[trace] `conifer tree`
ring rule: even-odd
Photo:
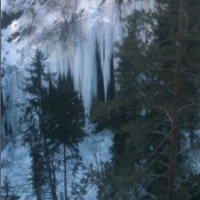
[[[46,184],[50,184],[52,199],[57,200],[56,190],[55,171],[52,165],[52,159],[50,155],[50,150],[47,144],[47,140],[46,133],[42,129],[44,122],[42,103],[43,98],[42,97],[43,92],[47,89],[44,85],[44,82],[48,80],[48,75],[44,71],[45,66],[44,63],[45,57],[41,51],[37,50],[34,57],[31,62],[30,68],[26,69],[30,76],[26,78],[24,84],[24,90],[27,95],[27,103],[24,109],[23,114],[20,121],[21,127],[23,127],[24,143],[28,144],[30,148],[30,154],[32,158],[32,166],[31,166],[33,174],[33,188],[38,200],[42,200],[44,198],[43,193],[43,188]]]
[[[184,173],[183,161],[184,157],[182,153],[186,147],[185,133],[188,132],[191,136],[191,142],[194,142],[193,136],[195,132],[199,127],[199,113],[200,109],[199,100],[200,71],[199,64],[199,56],[200,52],[198,43],[200,40],[200,29],[199,18],[200,4],[192,1],[172,1],[158,0],[156,13],[145,14],[144,11],[136,12],[128,18],[128,35],[119,47],[119,51],[116,56],[120,58],[117,81],[119,89],[116,94],[116,100],[104,104],[97,100],[93,112],[93,119],[103,127],[111,127],[116,133],[114,139],[114,144],[112,149],[113,155],[113,168],[112,179],[118,181],[109,181],[113,192],[99,199],[124,199],[133,196],[140,199],[139,195],[145,188],[150,198],[174,200],[173,199],[183,199],[187,193],[177,181],[184,182],[181,178]],[[137,186],[133,189],[133,185]]]
[[[42,187],[49,184],[51,191],[52,199],[57,200],[56,188],[55,161],[53,160],[55,152],[58,152],[58,148],[62,143],[63,147],[64,174],[65,200],[68,199],[67,190],[67,160],[70,156],[66,156],[66,149],[67,147],[76,153],[76,157],[80,160],[80,158],[77,153],[78,151],[78,143],[82,140],[85,135],[82,129],[84,122],[84,114],[82,102],[79,100],[78,93],[74,91],[73,82],[69,75],[68,78],[59,76],[58,80],[54,80],[56,74],[46,74],[44,71],[45,67],[44,62],[44,56],[41,51],[36,51],[36,55],[31,64],[31,68],[26,70],[30,73],[30,77],[26,78],[24,89],[28,95],[28,104],[25,109],[21,122],[25,128],[24,129],[24,142],[29,144],[31,153],[32,160],[33,186],[38,200],[42,199]]]
[[[47,132],[47,137],[54,143],[58,145],[63,144],[64,174],[65,200],[69,199],[68,198],[67,189],[67,160],[69,157],[66,153],[66,148],[70,149],[76,152],[78,151],[77,144],[82,140],[85,135],[82,129],[84,124],[84,112],[82,103],[78,96],[78,93],[74,91],[73,82],[69,75],[67,78],[59,76],[58,80],[56,82],[54,86],[51,80],[49,84],[49,89],[43,95],[43,103],[42,105],[44,114],[46,121],[44,124],[44,129],[48,129],[44,132]]]
[[[3,103],[2,89],[1,87],[1,151],[4,148],[12,137],[13,136],[13,132],[12,127],[9,121],[9,119],[6,112],[7,112],[7,108],[4,102]],[[6,101],[8,104],[9,98],[9,96],[6,96]]]

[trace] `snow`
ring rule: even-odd
[[[98,170],[102,167],[102,163],[105,163],[106,161],[110,161],[111,157],[110,151],[110,147],[112,146],[113,133],[109,130],[104,130],[100,132],[97,134],[93,133],[95,127],[96,126],[92,125],[87,129],[86,128],[86,132],[88,132],[89,136],[84,139],[79,145],[80,156],[82,157],[84,166],[86,167],[86,170],[89,170],[92,163],[92,166],[94,170]],[[96,200],[97,192],[97,185],[93,185],[92,188],[90,185],[87,189],[87,193],[84,197],[84,199],[91,200]],[[85,170],[81,171],[81,169],[77,175],[78,179],[74,182],[80,183],[80,179],[82,178],[85,171]]]
[[[192,172],[196,174],[200,174],[200,152],[199,145],[196,147],[198,148],[193,149],[187,153],[185,154],[188,156],[187,161],[186,161],[189,166],[191,166]],[[197,141],[200,141],[200,130],[198,130],[197,132],[196,130],[195,136],[197,137],[196,139],[197,143],[200,143]],[[188,146],[190,147],[189,144]],[[186,142],[187,144],[187,141]],[[187,146],[186,147],[187,149]]]
[[[188,158],[189,156],[188,162],[190,165],[192,169],[192,172],[196,174],[200,174],[200,152],[198,148],[197,150],[193,150],[189,153],[188,154]]]
[[[5,10],[6,1],[4,0],[2,0],[1,3],[1,13],[4,9]]]
[[[67,75],[70,70],[74,80],[74,87],[82,97],[84,104],[86,115],[89,115],[92,104],[92,100],[97,94],[97,77],[96,54],[96,48],[100,53],[104,85],[105,101],[107,100],[107,91],[110,80],[110,64],[115,47],[113,47],[114,42],[122,40],[124,33],[124,25],[122,21],[127,15],[132,13],[134,9],[140,9],[144,8],[147,10],[153,7],[153,0],[138,1],[134,0],[132,1],[124,0],[120,6],[113,0],[79,0],[71,2],[62,0],[58,2],[54,0],[48,1],[44,4],[40,4],[39,1],[27,0],[29,1],[19,0],[13,2],[3,0],[1,9],[8,12],[20,10],[24,10],[22,17],[14,21],[6,30],[2,30],[2,48],[3,46],[1,61],[12,66],[16,65],[19,69],[23,70],[29,62],[30,58],[33,54],[33,46],[41,49],[48,56],[48,66],[50,72],[56,72]],[[17,31],[25,33],[28,35],[21,34],[10,43],[6,40]],[[114,58],[114,68],[117,68],[117,62]],[[5,52],[9,52],[8,56]]]
[[[19,87],[25,75],[25,70],[34,54],[35,50],[39,49],[44,52],[47,58],[45,62],[47,66],[47,71],[54,72],[67,76],[70,71],[74,81],[74,87],[83,101],[86,115],[89,117],[93,98],[97,96],[97,68],[96,51],[100,52],[100,61],[103,78],[105,102],[107,98],[108,85],[110,81],[110,65],[113,54],[117,48],[113,44],[117,41],[120,43],[126,33],[125,28],[124,19],[135,10],[143,9],[147,11],[151,11],[155,9],[154,0],[123,0],[121,5],[118,5],[116,0],[76,0],[72,1],[60,0],[50,0],[41,5],[39,0],[1,0],[1,12],[14,13],[23,10],[22,16],[18,19],[14,19],[10,25],[5,29],[1,29],[1,65],[4,75],[1,81],[2,91],[2,99],[7,108],[6,112],[2,117],[2,125],[7,120],[11,125],[15,135],[17,135],[17,128],[16,123],[19,112],[15,105],[21,103],[25,103],[25,97]],[[5,176],[10,177],[21,195],[24,195],[22,199],[27,198],[28,193],[32,193],[30,185],[20,186],[29,179],[30,173],[30,158],[28,154],[28,149],[20,145],[20,137],[15,144],[9,143],[2,152],[1,161],[6,166],[1,169],[2,181]],[[109,148],[112,144],[112,134],[109,130],[105,130],[97,134],[93,134],[93,129],[87,120],[87,125],[86,129],[89,134],[79,146],[79,148],[84,165],[88,168],[92,162],[95,169],[97,169],[101,162],[109,161],[110,157]],[[196,173],[200,173],[200,155],[198,150],[190,152],[190,162]],[[88,192],[84,198],[88,200],[94,200],[97,193],[97,189],[94,185]],[[75,181],[79,182],[84,172],[79,169],[76,180],[71,176],[71,182]],[[114,57],[114,69],[118,68],[118,60]],[[61,173],[58,177],[58,182],[63,182]],[[1,126],[2,135],[5,135],[4,126]],[[21,33],[16,37],[12,36],[18,32]],[[59,189],[62,190],[62,183]],[[10,42],[7,41],[10,37]]]
[[[74,89],[79,92],[80,99],[82,97],[85,110],[85,114],[89,116],[93,98],[97,96],[97,67],[96,52],[100,52],[100,60],[103,78],[105,102],[107,99],[107,91],[110,80],[110,68],[111,61],[115,48],[113,44],[117,41],[121,42],[124,35],[125,35],[123,19],[137,8],[142,8],[143,4],[142,1],[132,0],[133,1],[126,0],[119,6],[115,0],[75,0],[77,1],[55,0],[48,1],[41,5],[40,1],[32,0],[15,0],[17,1],[1,0],[1,12],[14,13],[23,10],[22,16],[18,19],[14,19],[12,23],[5,29],[1,30],[1,42],[2,47],[1,62],[6,75],[2,79],[2,93],[3,101],[8,109],[3,117],[4,123],[6,118],[13,128],[15,136],[17,128],[16,124],[18,109],[13,105],[25,102],[25,97],[19,87],[26,73],[25,68],[29,65],[30,60],[33,56],[36,49],[39,49],[44,52],[47,58],[45,62],[47,66],[47,71],[67,76],[70,71],[74,81]],[[109,161],[110,157],[109,148],[112,144],[112,134],[109,129],[97,134],[93,134],[94,126],[90,127],[89,121],[87,119],[86,128],[86,132],[89,134],[79,146],[81,157],[87,170],[92,162],[95,170],[101,165],[101,162]],[[2,180],[7,174],[14,182],[19,183],[15,186],[19,191],[24,200],[28,195],[25,191],[31,194],[31,184],[20,188],[21,181],[14,177],[20,178],[23,171],[22,181],[26,182],[30,174],[30,158],[25,147],[21,147],[19,142],[15,148],[11,143],[2,151],[2,162],[7,159],[10,164],[1,170],[2,174]],[[77,174],[76,179],[68,172],[68,190],[70,190],[70,184],[74,181],[78,183],[83,176],[84,170],[80,169]],[[97,193],[97,186],[90,188],[84,198],[88,200],[95,200]],[[58,173],[58,193],[63,192],[63,175]],[[114,68],[117,68],[117,59],[114,59]],[[12,36],[18,32],[20,33],[16,38]],[[6,133],[2,125],[2,134]],[[8,43],[8,38],[13,39]],[[9,101],[6,100],[9,96]],[[59,168],[62,172],[62,167]]]
[[[19,195],[22,197],[19,199],[24,199],[30,196],[28,195],[33,196],[33,195],[32,188],[29,180],[31,173],[30,167],[31,159],[28,154],[29,150],[25,147],[21,145],[20,138],[21,137],[17,137],[16,139],[15,137],[15,143],[9,143],[1,154],[1,185],[3,185],[4,178],[7,177],[10,183],[14,190],[15,194]],[[33,197],[30,199],[34,200],[34,198]]]
[[[19,199],[26,199],[35,200],[32,189],[30,178],[32,176],[30,167],[31,165],[31,159],[29,155],[29,149],[21,144],[21,136],[17,136],[14,143],[10,142],[4,149],[1,154],[1,184],[2,186],[5,177],[8,177],[12,187],[14,187],[14,192],[22,197]],[[84,171],[81,167],[78,171],[75,176],[72,175],[71,168],[73,168],[73,164],[69,160],[67,164],[68,168],[68,191],[71,192],[71,183],[79,183],[82,178],[85,171],[89,170],[92,163],[95,170],[100,166],[102,162],[110,161],[110,157],[109,148],[111,147],[113,134],[110,130],[104,130],[97,134],[93,133],[96,126],[92,125],[87,129],[84,130],[89,134],[79,145],[79,149],[80,155],[83,159],[82,163],[85,167]],[[63,192],[64,185],[63,176],[63,165],[59,166],[60,171],[57,171],[57,193],[58,195]],[[95,200],[97,193],[97,186],[94,185],[92,188],[90,187],[87,188],[87,193],[84,197],[84,199],[91,200]],[[56,157],[57,160],[62,160],[62,155],[58,154]],[[67,155],[71,154],[68,151]]]
[[[89,130],[89,137],[86,137],[83,142],[79,145],[79,150],[81,154],[80,155],[83,159],[85,164],[89,166],[90,163],[94,163],[94,168],[95,167],[96,169],[100,163],[103,162],[110,161],[111,157],[110,153],[109,152],[109,147],[111,147],[112,143],[113,133],[109,130],[104,130],[98,133],[99,134],[90,133],[94,130]],[[95,160],[96,163],[95,164],[94,161]]]

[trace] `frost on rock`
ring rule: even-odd
[[[108,85],[110,81],[110,74],[111,60],[113,60],[114,46],[114,42],[121,41],[125,33],[123,21],[127,15],[131,14],[134,9],[153,9],[153,0],[137,1],[139,0],[127,0],[120,2],[113,0],[92,0],[88,1],[84,0],[70,1],[61,0],[59,1],[53,0],[49,1],[33,0],[23,1],[25,0],[7,1],[3,0],[1,10],[5,13],[14,15],[6,29],[2,29],[2,53],[1,62],[12,66],[16,66],[22,70],[29,64],[29,60],[35,48],[39,48],[49,58],[47,64],[50,72],[55,72],[67,75],[70,70],[74,80],[74,87],[79,93],[83,100],[86,114],[89,115],[92,103],[92,98],[97,96],[97,56],[96,52],[99,52],[101,69],[102,71],[105,102],[107,98]],[[117,63],[114,59],[114,68],[117,68]]]
[[[92,104],[93,97],[97,97],[98,79],[98,59],[103,78],[104,97],[106,102],[107,98],[108,85],[110,84],[111,63],[114,63],[114,70],[118,67],[117,59],[113,58],[113,54],[116,50],[114,44],[117,40],[120,43],[126,33],[125,28],[124,19],[135,10],[145,9],[147,11],[155,10],[154,0],[125,0],[121,1],[113,0],[48,0],[1,0],[1,60],[2,74],[1,85],[3,109],[1,123],[1,131],[2,137],[6,137],[10,129],[10,133],[17,136],[17,127],[16,122],[20,114],[17,105],[25,103],[25,96],[19,88],[26,72],[25,68],[29,66],[30,60],[36,49],[40,49],[47,56],[46,64],[49,72],[55,72],[62,75],[67,76],[69,71],[73,78],[75,90],[79,92],[79,95],[83,100],[86,115],[89,115]],[[4,166],[1,171],[4,176],[19,176],[23,172],[23,180],[14,180],[20,185],[24,180],[28,180],[30,159],[26,153],[28,150],[24,148],[11,146],[4,143],[5,148],[1,160]],[[98,135],[87,137],[79,146],[80,151],[85,165],[88,165],[95,160],[97,165],[102,161],[110,160],[109,146],[111,146],[112,134],[107,131]],[[200,173],[199,151],[194,151],[190,156],[192,165],[195,170]],[[94,200],[95,188],[93,188],[86,198]],[[29,192],[30,188],[16,188]],[[78,174],[80,180],[82,172]]]
[[[125,32],[124,19],[136,9],[147,8],[146,1],[130,0],[119,1],[113,0],[76,0],[72,1],[68,0],[2,0],[1,3],[1,14],[3,25],[1,31],[1,55],[2,77],[1,81],[2,99],[4,110],[2,114],[2,120],[1,133],[3,137],[7,136],[9,128],[11,126],[10,132],[14,136],[18,135],[17,122],[20,115],[19,105],[26,103],[25,95],[20,88],[23,80],[26,75],[26,68],[28,67],[36,49],[38,49],[45,53],[47,58],[45,62],[47,66],[47,71],[67,76],[69,71],[73,78],[75,89],[83,100],[86,115],[89,115],[92,104],[93,97],[97,97],[98,79],[98,66],[100,69],[103,77],[102,84],[104,91],[104,100],[107,101],[107,91],[110,80],[111,64],[113,61],[115,70],[117,67],[117,61],[112,59],[115,48],[113,43],[117,41],[121,42]],[[3,176],[17,177],[22,171],[24,172],[23,181],[29,180],[31,158],[27,154],[28,150],[8,143],[4,143],[4,148],[1,161],[6,165],[1,171]],[[109,160],[109,149],[112,139],[112,134],[108,133],[99,134],[101,135],[88,137],[80,144],[79,148],[85,165],[88,165],[96,159],[96,166],[102,161]],[[17,178],[14,183],[19,191],[23,190],[31,193],[31,186],[19,187],[21,183]],[[96,191],[94,187],[87,195],[86,199],[94,199]],[[28,198],[28,194],[24,194],[23,191],[19,193],[26,196],[21,199]],[[80,180],[82,173],[80,171],[78,180]],[[11,153],[14,159],[12,160]]]
[[[30,166],[31,160],[28,154],[29,154],[28,148],[25,147],[21,145],[20,137],[16,137],[18,138],[15,138],[15,143],[9,143],[1,154],[1,186],[3,186],[3,182],[5,179],[7,177],[13,192],[18,195],[20,195],[20,199],[26,199],[26,198],[34,200],[31,185],[31,181],[30,176],[31,178],[31,173]]]

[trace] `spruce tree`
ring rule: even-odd
[[[49,185],[51,192],[52,199],[57,200],[56,187],[55,162],[54,159],[55,152],[59,152],[59,146],[63,145],[64,175],[65,199],[68,199],[67,190],[67,160],[70,156],[76,158],[78,164],[81,158],[78,155],[78,143],[82,140],[85,135],[82,129],[84,124],[84,112],[82,103],[78,96],[78,93],[74,91],[73,82],[69,74],[67,78],[59,76],[58,80],[55,80],[55,74],[49,74],[45,73],[44,56],[42,52],[36,50],[35,58],[33,58],[30,66],[27,70],[30,75],[26,80],[24,84],[24,89],[27,93],[27,99],[28,103],[25,107],[20,123],[24,128],[24,142],[30,145],[30,149],[32,160],[33,183],[33,187],[38,200],[42,199],[43,186]],[[66,148],[70,149],[71,152],[75,152],[75,154],[68,156],[66,154]]]
[[[43,92],[47,89],[44,85],[44,82],[47,82],[48,76],[44,71],[45,67],[44,63],[45,57],[41,51],[37,50],[34,57],[31,62],[30,67],[26,69],[29,75],[25,80],[23,89],[27,96],[27,103],[23,109],[23,113],[20,121],[20,125],[22,128],[24,143],[29,145],[30,149],[30,155],[32,158],[32,164],[31,166],[33,175],[32,179],[33,183],[33,188],[38,200],[42,200],[46,196],[43,196],[43,187],[49,184],[51,191],[52,199],[57,200],[56,189],[56,184],[55,178],[55,171],[52,162],[53,162],[49,147],[47,144],[47,138],[45,134],[42,129],[44,122],[42,103],[43,97],[42,99]]]
[[[151,13],[146,15],[144,11],[134,11],[134,14],[128,18],[128,35],[119,46],[119,52],[115,55],[120,58],[117,81],[119,90],[116,93],[116,100],[104,103],[97,100],[93,110],[93,120],[98,123],[102,127],[110,127],[115,131],[114,144],[112,148],[113,158],[113,167],[112,179],[118,181],[108,181],[112,189],[113,193],[108,196],[101,197],[100,199],[124,199],[133,196],[141,199],[138,195],[142,193],[142,188],[146,189],[147,193],[150,198],[165,199],[171,200],[185,198],[186,190],[179,185],[177,180],[186,181],[181,178],[184,173],[183,161],[185,157],[183,153],[186,146],[185,133],[188,132],[191,136],[191,142],[194,146],[194,133],[199,127],[199,92],[200,78],[199,57],[200,52],[198,43],[200,40],[200,29],[199,18],[200,4],[192,1],[171,1],[157,0],[157,13]]]
[[[69,74],[67,78],[59,76],[58,80],[56,80],[54,86],[51,80],[49,83],[49,89],[42,95],[43,99],[42,104],[43,109],[43,113],[45,117],[44,132],[46,132],[49,139],[49,143],[53,143],[58,145],[63,144],[64,175],[65,199],[68,199],[67,188],[67,159],[71,158],[66,153],[66,148],[71,149],[71,151],[76,153],[79,161],[78,150],[78,143],[82,140],[85,135],[82,129],[84,124],[84,119],[85,119],[83,107],[82,103],[78,96],[78,93],[74,91],[73,82]]]

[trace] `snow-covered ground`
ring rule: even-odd
[[[25,147],[21,144],[20,137],[21,136],[18,136],[14,139],[15,141],[8,143],[1,153],[1,186],[4,186],[4,182],[7,176],[11,188],[11,192],[20,196],[21,198],[19,199],[27,199],[29,196],[31,200],[32,193],[33,195],[31,184],[29,180],[31,176],[31,172],[30,168],[31,164],[31,159],[29,156],[29,149]]]
[[[31,200],[35,200],[36,198],[33,194],[32,186],[31,181],[31,159],[29,155],[29,151],[28,147],[23,146],[20,135],[11,142],[5,147],[1,153],[1,183],[2,187],[5,179],[7,177],[11,187],[12,192],[20,196],[20,200],[28,199]],[[68,166],[68,190],[70,193],[72,184],[76,183],[80,184],[80,181],[91,165],[92,164],[93,168],[97,170],[101,163],[102,162],[110,161],[110,154],[109,149],[112,144],[112,139],[113,135],[111,131],[107,130],[102,131],[98,133],[93,133],[94,129],[94,125],[91,125],[86,131],[88,135],[79,145],[79,151],[82,158],[82,163],[83,169],[81,166],[74,176],[69,168],[73,168],[73,164],[69,161]],[[59,198],[61,193],[62,195],[64,190],[63,170],[63,166],[60,166],[60,170],[61,171],[57,170],[57,194]],[[84,195],[84,199],[89,200],[95,200],[97,193],[97,186],[93,184],[93,187],[89,186],[86,190],[88,192]]]

